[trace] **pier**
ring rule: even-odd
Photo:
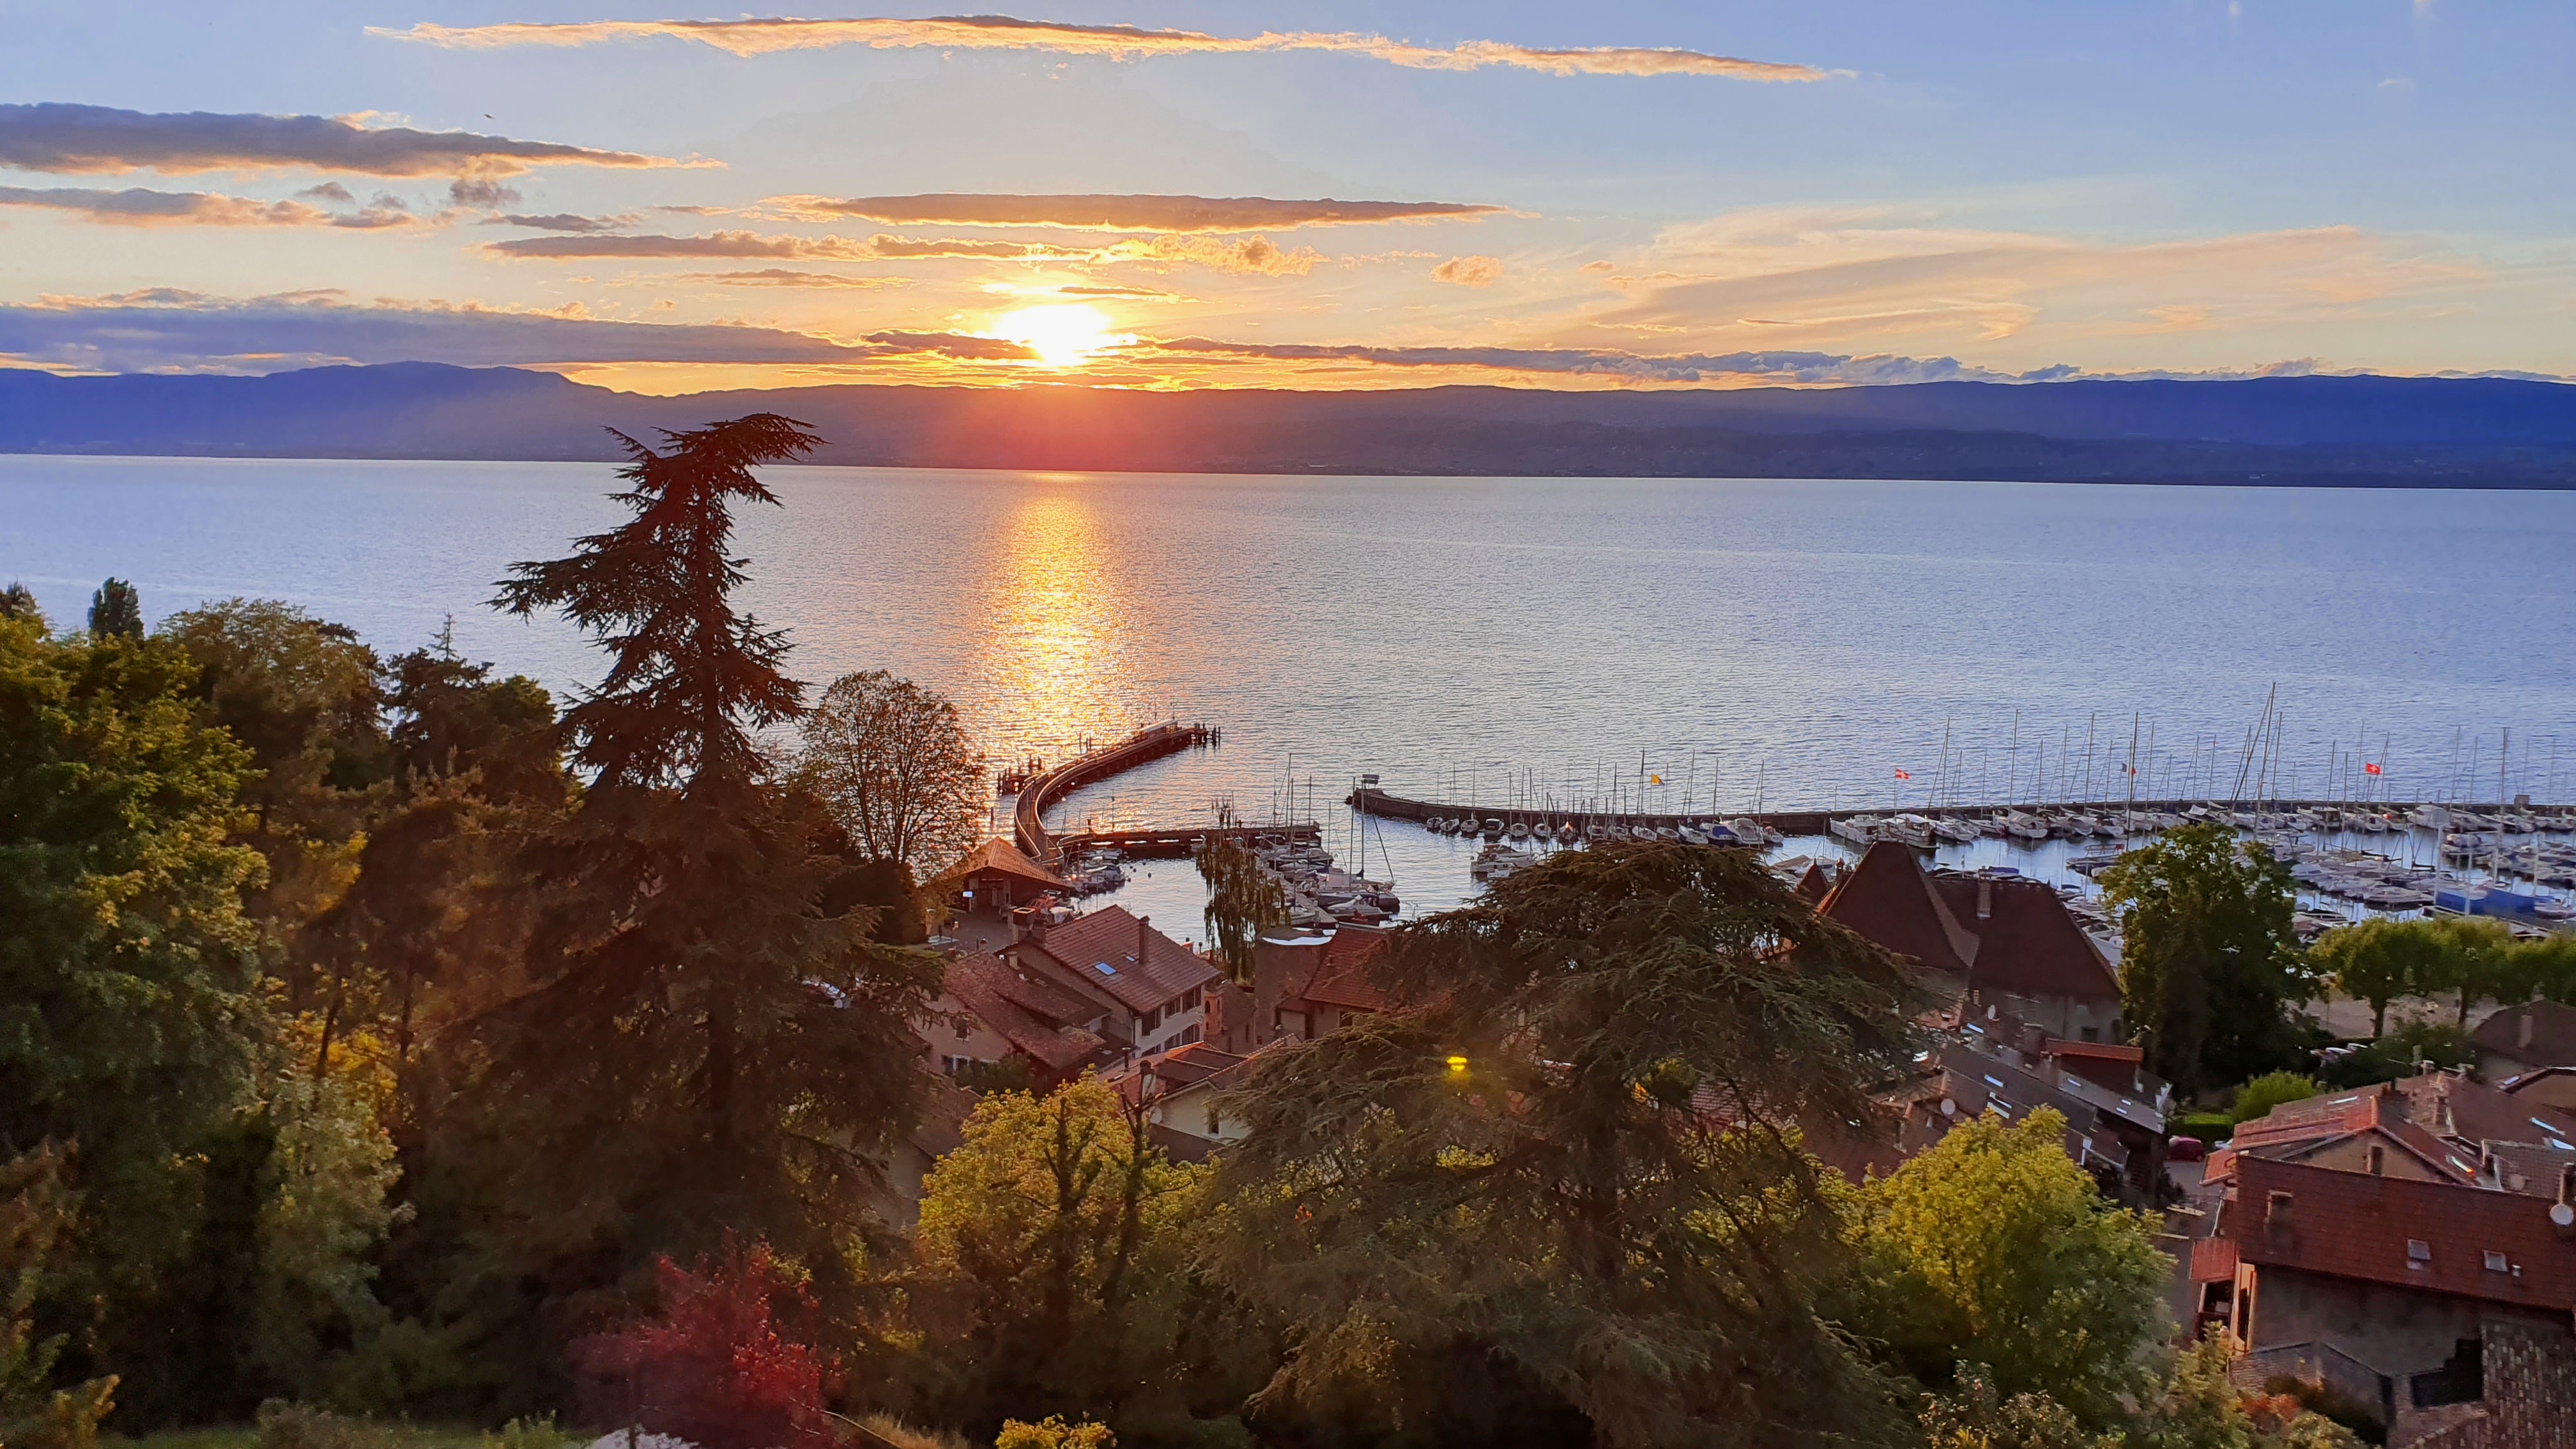
[[[1061,862],[1064,846],[1078,840],[1089,842],[1108,837],[1070,836],[1061,842],[1051,837],[1043,822],[1044,812],[1074,790],[1181,751],[1215,743],[1220,732],[1202,724],[1185,725],[1175,721],[1153,725],[1037,775],[1024,786],[1017,798],[1014,817],[1015,843],[1024,854],[1052,868]],[[1177,831],[1110,832],[1159,840],[1169,836],[1185,837],[1197,832]]]
[[[2388,817],[2393,827],[2424,830],[2406,817],[2427,804],[2488,815],[2529,809],[2525,804],[2400,801],[2360,803],[2327,799],[2117,799],[2105,801],[2047,801],[1958,805],[1916,805],[1731,812],[1705,810],[1682,813],[1611,812],[1564,807],[1538,808],[1417,800],[1365,786],[1346,797],[1347,806],[1364,814],[1417,822],[1442,817],[1500,821],[1506,829],[1515,824],[1674,828],[1748,818],[1784,836],[1828,835],[1835,821],[1903,814],[1930,820],[1985,820],[2010,811],[2074,812],[2109,817],[2153,813],[2179,814],[2202,806],[2233,812],[2278,813],[2309,809],[2327,809]]]

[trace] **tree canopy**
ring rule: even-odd
[[[2297,1040],[2287,1012],[2308,995],[2312,985],[2292,927],[2293,893],[2288,869],[2259,844],[2241,846],[2233,831],[2212,824],[2181,827],[2125,854],[2100,876],[2105,900],[2117,911],[2125,943],[2120,970],[2125,1016],[2142,1034],[2148,1066],[2187,1098],[2206,1086],[2238,1080],[2297,1059]]]
[[[903,862],[918,879],[934,877],[982,837],[991,803],[984,759],[968,739],[950,700],[880,669],[846,674],[833,681],[803,723],[799,778],[829,809],[864,857]]]
[[[1866,1092],[1911,1059],[1914,990],[1896,958],[1806,908],[1744,851],[1669,845],[1568,852],[1497,884],[1478,902],[1401,929],[1381,956],[1380,982],[1407,1005],[1269,1057],[1233,1110],[1249,1134],[1219,1159],[1229,1213],[1219,1252],[1232,1285],[1283,1319],[1293,1351],[1259,1403],[1353,1412],[1372,1402],[1415,1436],[1571,1416],[1604,1444],[1826,1442],[1884,1421],[1890,1403],[1874,1374],[1815,1307],[1846,1255],[1814,1161],[1798,1148],[1801,1121],[1855,1122],[1871,1111]]]

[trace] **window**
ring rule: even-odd
[[[2410,1270],[2421,1271],[2427,1268],[2432,1256],[2431,1247],[2427,1241],[2410,1239],[2407,1243],[2407,1253]]]
[[[1195,1044],[1202,1040],[1201,1029],[1198,1025],[1194,1024],[1184,1029],[1177,1040],[1177,1044],[1182,1045]]]
[[[2510,1265],[2506,1254],[2498,1251],[2488,1250],[2483,1253],[2484,1266],[2487,1271],[2501,1273],[2510,1272]]]
[[[1149,1034],[1157,1030],[1163,1020],[1163,1010],[1158,1008],[1144,1014],[1140,1020],[1140,1033]]]
[[[972,1024],[969,1018],[961,1015],[955,1019],[953,1025],[956,1039],[961,1041],[970,1039],[972,1029]]]
[[[2100,1040],[2100,1028],[2092,1026],[2085,1026],[2080,1029],[2080,1039],[2086,1042],[2096,1042]]]
[[[1220,1113],[1212,1103],[1207,1110],[1206,1119],[1207,1135],[1213,1138],[1217,1136],[1221,1129]]]
[[[1201,1005],[1203,998],[1202,988],[1193,987],[1183,995],[1178,1010],[1187,1011],[1196,1009]]]

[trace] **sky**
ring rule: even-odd
[[[710,16],[650,0],[0,2],[0,364],[68,372],[262,372],[357,361],[533,366],[640,392],[852,382],[1149,387],[1684,387],[2327,371],[2576,375],[2576,9],[2556,0],[1971,0],[1210,4],[1065,0],[962,21],[872,8]]]

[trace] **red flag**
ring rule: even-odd
[[[2381,766],[2376,763],[2365,762],[2363,768],[2367,775],[2377,776],[2382,774]]]
[[[1901,781],[1910,781],[1911,777],[1909,773],[1901,768],[1894,771],[1894,778]]]

